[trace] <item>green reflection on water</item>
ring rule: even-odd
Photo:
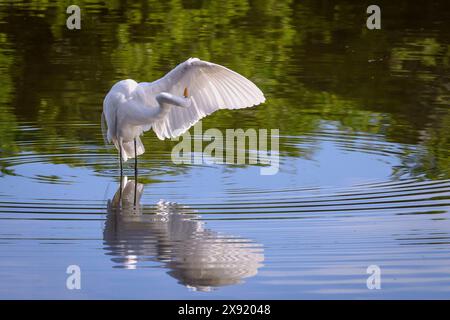
[[[77,1],[82,10],[82,30],[68,31],[65,25],[67,3],[46,1],[8,2],[0,4],[0,129],[2,156],[0,164],[3,174],[13,174],[8,157],[27,150],[48,155],[52,162],[86,166],[82,157],[64,157],[60,154],[80,154],[90,145],[98,153],[107,153],[102,142],[99,125],[103,97],[112,84],[127,77],[146,82],[156,79],[188,57],[195,56],[225,65],[252,79],[266,94],[268,103],[255,109],[216,113],[204,121],[203,128],[279,128],[282,135],[290,137],[314,136],[323,129],[323,120],[337,122],[339,130],[351,136],[361,132],[375,135],[379,139],[400,144],[402,166],[394,171],[394,175],[410,174],[434,179],[450,177],[450,141],[449,82],[450,45],[448,27],[450,5],[446,2],[377,1],[382,10],[382,30],[368,31],[365,25],[367,3],[352,3],[345,1],[234,1],[112,1],[105,4],[100,1]],[[146,134],[145,143],[152,152],[147,152],[143,158],[168,160],[174,142],[158,143],[153,134]],[[280,150],[283,156],[308,157],[314,152],[315,143],[300,147],[282,140]],[[101,170],[101,162],[88,164]],[[150,165],[159,166],[157,160]]]

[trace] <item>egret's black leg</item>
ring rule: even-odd
[[[134,140],[134,153],[135,159],[134,164],[135,168],[135,182],[134,199],[134,206],[136,206],[137,194],[137,186],[138,180],[137,175],[138,177],[137,159],[137,146],[136,137]]]
[[[138,169],[137,166],[137,146],[136,137],[134,140],[134,148],[135,164],[134,162],[135,166],[135,181],[137,182]]]
[[[122,178],[123,174],[122,158],[122,148],[120,145],[119,152],[120,170],[120,178]]]
[[[120,144],[119,150],[119,154],[120,170],[120,187],[119,200],[119,204],[121,208],[122,206],[122,192],[123,174],[122,157],[122,148]]]

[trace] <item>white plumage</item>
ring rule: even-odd
[[[223,66],[194,58],[190,58],[176,67],[160,79],[150,83],[146,82],[139,83],[129,79],[120,81],[113,86],[104,99],[102,119],[107,125],[106,139],[114,144],[119,151],[124,161],[146,152],[139,137],[143,132],[152,128],[159,139],[173,138],[182,134],[202,118],[220,109],[236,109],[254,106],[264,102],[265,98],[262,92],[254,83],[237,73]],[[136,151],[133,147],[136,142]],[[103,125],[104,134],[106,129]]]

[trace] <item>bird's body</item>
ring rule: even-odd
[[[140,136],[147,130],[152,129],[161,140],[176,137],[184,133],[200,119],[219,109],[236,109],[250,107],[265,102],[264,94],[249,80],[235,72],[222,66],[194,58],[190,58],[176,67],[163,77],[153,82],[143,82],[139,83],[130,79],[120,81],[113,86],[104,99],[102,117],[107,126],[104,130],[107,141],[114,144],[123,160],[135,157],[145,152]]]

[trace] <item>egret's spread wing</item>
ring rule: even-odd
[[[166,91],[179,96],[183,96],[185,88],[187,88],[188,94],[192,100],[192,104],[188,108],[177,107],[173,107],[165,118],[152,124],[152,127],[159,139],[171,138],[176,137],[184,133],[193,125],[202,118],[210,114],[219,109],[236,109],[250,107],[264,102],[265,98],[262,92],[254,83],[237,73],[225,67],[215,64],[200,60],[196,58],[192,58],[179,65],[162,78],[154,83],[153,88],[158,88],[162,91]]]

